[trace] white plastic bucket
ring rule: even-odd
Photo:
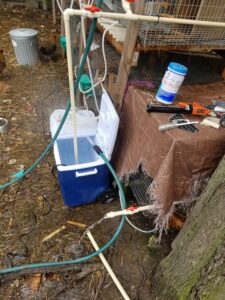
[[[183,83],[185,76],[187,73],[187,67],[177,63],[171,62],[168,67],[166,72],[162,80],[162,82],[157,92],[156,97],[157,101],[158,101],[165,104],[172,104],[182,83]]]

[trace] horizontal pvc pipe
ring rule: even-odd
[[[112,218],[123,215],[131,215],[141,212],[145,211],[150,210],[150,211],[155,210],[155,205],[148,205],[144,206],[141,206],[136,208],[132,208],[132,210],[128,208],[129,209],[125,209],[120,211],[114,211],[107,213],[104,217],[104,219]]]
[[[157,23],[173,23],[178,24],[197,25],[202,26],[221,27],[225,27],[225,22],[214,22],[210,21],[194,20],[179,18],[162,17],[158,16],[151,16],[135,14],[113,13],[108,12],[104,12],[102,11],[93,13],[84,9],[83,10],[71,9],[67,8],[64,12],[64,20],[68,20],[72,15],[88,17],[89,18],[105,18],[129,20],[137,21],[141,21]]]

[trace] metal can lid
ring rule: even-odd
[[[171,62],[168,67],[169,70],[178,74],[182,75],[186,75],[188,70],[186,66],[185,68],[185,66],[178,63],[172,62]]]
[[[38,33],[39,32],[33,29],[25,28],[19,28],[17,29],[11,30],[9,33],[10,36],[16,38],[27,38],[36,36]]]

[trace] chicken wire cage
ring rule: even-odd
[[[225,47],[225,28],[217,27],[191,25],[175,24],[165,24],[158,22],[154,23],[142,22],[139,27],[138,38],[139,42],[144,46],[158,47],[163,46],[171,46],[179,48],[179,46],[196,46],[200,48],[220,49]],[[185,19],[206,21],[225,22],[225,0],[145,0],[143,14],[153,16],[163,17],[180,18]],[[121,12],[121,0],[104,0],[104,1],[108,8],[116,12]]]
[[[141,164],[138,169],[134,173],[130,174],[128,180],[128,184],[131,189],[134,196],[136,200],[139,205],[144,205],[153,204],[153,198],[152,200],[149,194],[149,189],[152,183],[153,179],[153,178],[148,175],[145,171],[143,171]]]

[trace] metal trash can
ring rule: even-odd
[[[27,65],[31,66],[36,64],[40,61],[39,54],[38,38],[37,37],[38,33],[36,30],[24,28],[18,28],[20,29],[15,29],[10,31],[9,33],[13,46],[17,61],[20,65]]]

